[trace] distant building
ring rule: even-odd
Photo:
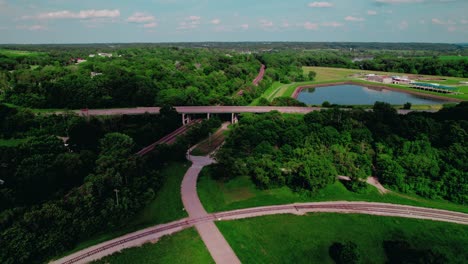
[[[109,53],[98,53],[99,56],[104,57],[112,57],[113,55]]]
[[[408,84],[412,83],[412,80],[409,79],[408,76],[401,76],[403,77],[397,76],[392,76],[392,83],[395,84]]]
[[[96,76],[102,75],[102,73],[96,72],[91,72],[90,76],[91,74],[91,78],[94,78]]]
[[[387,76],[383,76],[368,74],[370,75],[366,75],[368,81],[378,82],[387,84],[391,84],[392,82],[392,78]]]

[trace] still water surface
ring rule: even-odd
[[[309,105],[321,105],[325,100],[332,104],[347,105],[372,105],[377,101],[385,102],[397,105],[402,105],[408,102],[412,103],[414,105],[422,104],[427,105],[448,103],[448,101],[441,100],[423,97],[401,92],[398,92],[385,89],[370,88],[357,85],[334,85],[336,86],[331,86],[316,88],[311,88],[303,89],[298,95],[297,99],[300,101]]]

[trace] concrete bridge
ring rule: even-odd
[[[281,113],[302,114],[306,114],[313,111],[318,111],[327,109],[328,108],[316,107],[287,107],[265,106],[179,106],[174,107],[177,112],[182,115],[182,124],[188,124],[191,120],[193,115],[205,114],[209,119],[212,114],[231,114],[231,122],[236,124],[239,113],[267,113],[273,111],[277,111]],[[89,109],[75,110],[74,112],[81,115],[86,116],[132,115],[139,115],[147,113],[152,114],[159,114],[160,110],[160,107],[138,107],[134,108],[103,109]],[[436,110],[398,110],[398,114],[406,114],[410,112],[420,111],[431,112],[436,112]],[[64,112],[54,112],[60,114]]]
[[[182,123],[185,125],[191,121],[191,115],[207,114],[207,118],[210,118],[211,114],[231,114],[231,120],[234,124],[237,120],[238,114],[243,113],[266,113],[272,111],[277,111],[283,113],[305,114],[314,111],[322,110],[318,107],[283,107],[261,106],[178,106],[174,107],[177,112],[182,115]],[[124,115],[138,115],[147,113],[152,114],[159,114],[160,110],[160,107],[139,107],[135,108],[102,109],[89,109],[75,110],[74,112],[81,115],[88,116]]]

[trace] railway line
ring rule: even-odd
[[[195,120],[194,120],[188,124],[180,127],[174,131],[148,146],[142,149],[136,153],[137,155],[142,156],[152,151],[157,145],[166,144],[172,144],[176,142],[177,137],[183,134],[184,134],[194,125],[202,122],[202,119],[197,119]]]
[[[214,221],[223,221],[278,214],[291,214],[302,215],[308,213],[347,213],[399,217],[429,220],[447,222],[468,225],[468,214],[444,210],[411,206],[403,205],[380,203],[364,202],[318,202],[316,203],[306,203],[270,206],[243,209],[209,214],[198,218],[188,218],[166,224],[160,225],[130,234],[95,246],[78,252],[62,259],[52,262],[65,264],[78,263],[86,263],[114,253],[126,248],[135,247],[159,238],[165,235],[180,231],[187,228],[192,227],[196,224]]]

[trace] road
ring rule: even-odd
[[[219,114],[242,113],[266,113],[272,111],[276,111],[283,113],[306,114],[313,111],[318,111],[327,109],[328,108],[316,107],[286,107],[264,106],[176,106],[175,108],[178,113],[193,114]],[[160,107],[137,107],[135,108],[126,108],[104,109],[90,109],[86,112],[82,112],[81,110],[74,110],[74,112],[80,115],[98,116],[113,115],[139,115],[147,113],[154,114],[159,114]],[[398,114],[407,114],[411,112],[437,112],[434,110],[398,110]],[[64,112],[52,112],[55,114],[61,114]]]
[[[86,263],[120,251],[120,250],[141,245],[145,243],[152,242],[165,235],[174,233],[190,227],[205,223],[211,223],[214,221],[220,221],[231,220],[278,214],[289,214],[302,215],[308,213],[318,212],[335,213],[348,213],[398,217],[430,220],[462,224],[468,225],[468,214],[450,211],[394,204],[363,202],[356,202],[337,201],[331,202],[300,203],[284,205],[257,207],[203,215],[195,218],[191,217],[165,224],[152,227],[123,236],[94,246],[80,251],[51,263]]]

